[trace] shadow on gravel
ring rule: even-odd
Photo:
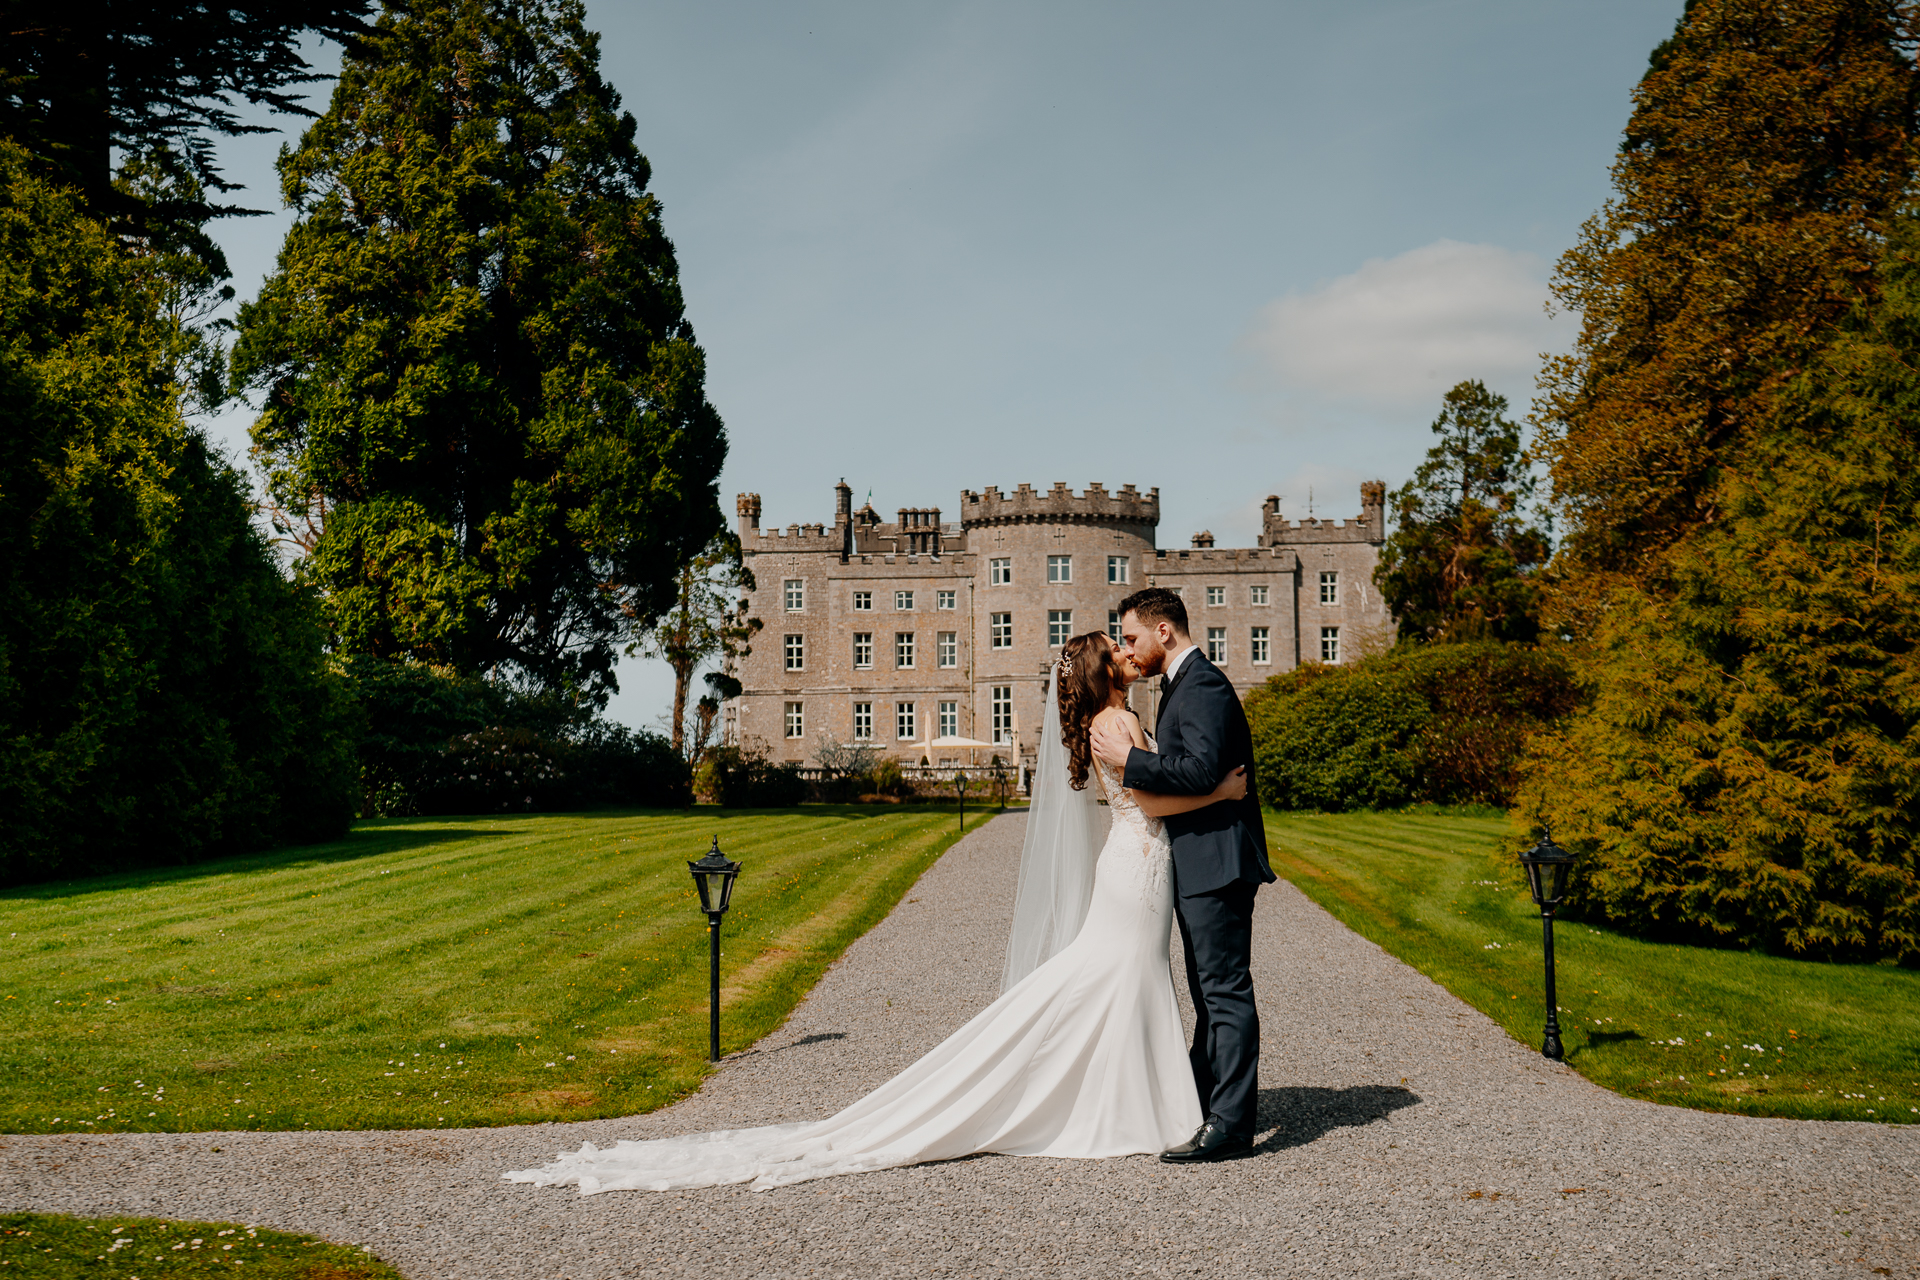
[[[1338,1127],[1361,1127],[1401,1109],[1424,1101],[1409,1089],[1398,1086],[1364,1085],[1340,1089],[1313,1087],[1292,1087],[1261,1089],[1258,1096],[1257,1131],[1273,1130],[1255,1144],[1254,1154],[1278,1151],[1311,1143]]]

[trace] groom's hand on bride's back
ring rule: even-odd
[[[1091,729],[1091,747],[1094,755],[1101,760],[1117,768],[1124,769],[1135,744],[1125,725],[1117,715],[1093,725]]]

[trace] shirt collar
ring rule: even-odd
[[[1170,684],[1190,656],[1197,652],[1197,646],[1190,645],[1186,648],[1181,650],[1168,664],[1163,674],[1164,679]]]

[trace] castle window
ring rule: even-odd
[[[944,669],[952,669],[957,667],[957,633],[950,631],[937,632],[936,655],[937,667]]]
[[[1107,580],[1109,584],[1124,585],[1129,583],[1130,577],[1130,558],[1119,556],[1109,556],[1107,560]]]
[[[1072,610],[1049,610],[1048,615],[1048,642],[1050,647],[1058,648],[1062,646],[1071,638]]]
[[[1320,660],[1324,663],[1334,664],[1340,662],[1339,627],[1321,627],[1320,632]]]
[[[1013,731],[1012,686],[992,686],[991,693],[992,742],[997,745],[1012,743]]]
[[[785,737],[789,739],[798,739],[804,736],[804,722],[803,703],[796,701],[785,702]]]
[[[854,591],[852,598],[852,608],[856,611],[870,611],[872,607],[872,591]]]
[[[957,737],[959,733],[958,703],[954,701],[940,701],[938,705],[938,737]]]
[[[790,633],[784,637],[784,647],[785,669],[791,671],[804,670],[804,636]]]
[[[1011,649],[1013,645],[1013,634],[1012,613],[994,613],[990,615],[991,648],[996,649]]]
[[[1324,606],[1337,606],[1339,602],[1339,576],[1337,571],[1321,571],[1319,575],[1319,601]]]
[[[936,593],[936,609],[950,611],[956,609],[956,592],[952,590],[941,590]]]
[[[1253,627],[1251,631],[1250,643],[1251,663],[1258,665],[1270,665],[1270,629],[1266,627]]]
[[[1208,659],[1218,665],[1227,662],[1226,652],[1227,644],[1225,627],[1209,627],[1207,631],[1206,650]]]
[[[914,607],[914,593],[909,590],[896,590],[894,594],[894,607],[896,611],[911,611]]]
[[[785,609],[789,612],[798,612],[804,610],[804,579],[789,579],[784,581],[784,589]]]
[[[1003,585],[1009,585],[1013,582],[1012,563],[1010,558],[989,559],[989,577],[990,585],[996,586]]]
[[[1107,628],[1109,636],[1115,643],[1122,643],[1121,622],[1121,613],[1116,610],[1110,610],[1108,614],[1108,621]]]
[[[873,736],[873,704],[869,702],[855,702],[853,706],[853,738],[860,741],[871,740]]]
[[[1207,586],[1206,591],[1206,605],[1211,606],[1221,606],[1225,605],[1226,588],[1222,586]]]
[[[1049,555],[1047,559],[1047,581],[1051,584],[1071,583],[1072,579],[1071,555]]]
[[[1257,584],[1250,587],[1250,604],[1254,606],[1267,606],[1269,602],[1269,587],[1264,584]]]
[[[853,664],[856,669],[866,670],[873,668],[873,633],[853,633]]]
[[[915,633],[895,633],[895,664],[897,669],[912,669],[915,665]]]
[[[896,736],[899,741],[912,741],[916,736],[916,721],[915,704],[911,702],[896,703]]]

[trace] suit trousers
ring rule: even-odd
[[[1209,893],[1176,897],[1176,911],[1196,1021],[1190,1059],[1202,1112],[1231,1134],[1250,1140],[1255,1133],[1260,1032],[1250,972],[1251,928],[1257,884],[1239,879]]]

